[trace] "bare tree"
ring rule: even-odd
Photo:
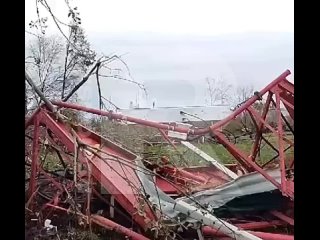
[[[69,93],[79,81],[80,78],[87,72],[89,67],[94,63],[96,55],[95,52],[90,49],[90,46],[85,37],[84,32],[79,26],[73,25],[70,29],[69,39],[65,42],[61,37],[55,36],[47,36],[42,34],[37,36],[37,38],[29,45],[29,56],[27,57],[26,66],[27,70],[45,96],[52,99],[57,98],[64,98],[65,93]],[[34,107],[40,103],[40,99],[34,95],[33,98],[34,102],[33,103]],[[30,95],[30,89],[27,89],[27,95]],[[75,50],[75,45],[78,49]],[[76,95],[72,97],[75,99]]]
[[[207,77],[205,80],[207,85],[207,91],[209,95],[209,103],[212,107],[215,104],[225,104],[229,103],[231,90],[232,90],[232,85],[222,80],[215,80],[217,79]]]
[[[84,31],[79,25],[73,23],[70,27],[69,39],[67,41],[65,50],[64,69],[62,83],[61,98],[63,99],[65,95],[66,88],[68,88],[68,80],[70,79],[79,78],[88,71],[88,68],[95,62],[96,58],[96,54],[91,48],[89,43],[86,38]]]
[[[100,83],[100,78],[112,78],[135,84],[147,94],[144,85],[134,80],[126,63],[122,60],[121,56],[115,55],[107,56],[103,54],[98,58],[95,52],[91,48],[82,28],[80,27],[81,21],[77,7],[71,7],[69,1],[65,1],[67,7],[69,11],[68,14],[69,24],[66,24],[55,16],[54,12],[46,0],[36,0],[37,20],[30,22],[29,26],[34,32],[27,31],[25,32],[36,37],[37,47],[33,47],[30,55],[26,59],[26,70],[39,87],[45,91],[45,96],[52,98],[60,98],[64,101],[77,98],[76,93],[81,86],[88,81],[91,76],[95,76],[97,85],[99,104],[101,108],[107,108],[108,104],[114,108],[116,105],[102,95]],[[29,86],[26,86],[26,113],[31,104],[35,107],[40,104],[40,100]],[[50,18],[61,34],[59,41],[52,41],[53,37],[46,36],[46,31],[47,25]],[[49,18],[40,16],[44,9]],[[115,69],[111,66],[119,62],[121,66],[117,65]],[[56,46],[60,51],[52,51]],[[47,56],[51,55],[52,62]],[[68,29],[68,34],[64,29]],[[39,61],[40,54],[42,57]],[[42,59],[44,55],[46,59]],[[108,102],[105,105],[104,101]]]
[[[244,102],[248,99],[253,96],[254,92],[254,89],[252,85],[248,85],[244,86],[238,86],[235,90],[234,98],[235,98],[234,102],[237,104],[240,104]]]
[[[26,61],[25,60],[26,69],[39,88],[47,97],[54,98],[58,97],[59,89],[57,82],[62,75],[61,62],[61,58],[63,51],[63,46],[62,39],[55,36],[47,37],[39,35],[29,46],[29,54]],[[40,101],[39,97],[35,94],[33,92],[30,87],[26,85],[27,89],[26,90],[27,105],[31,104],[33,108],[39,105]]]
[[[244,103],[251,97],[254,95],[254,89],[252,85],[243,85],[241,86],[236,87],[238,88],[233,89],[233,93],[231,99],[230,97],[230,102],[234,111],[236,109]],[[254,126],[251,117],[248,112],[243,112],[237,119],[238,124],[240,124],[241,130],[245,135],[248,134],[252,137]]]

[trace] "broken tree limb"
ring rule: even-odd
[[[26,79],[28,83],[33,89],[45,104],[48,108],[50,111],[55,112],[56,112],[56,108],[55,107],[44,95],[40,90],[35,84],[31,78],[25,70],[25,81]]]
[[[100,66],[102,57],[98,59],[91,69],[87,75],[83,77],[83,78],[71,91],[62,101],[65,102],[70,99],[71,96],[86,82],[96,69],[96,68]]]
[[[119,110],[121,109],[117,106],[110,100],[102,96],[100,97],[106,101],[116,109]]]
[[[98,89],[99,103],[99,109],[101,110],[103,107],[103,103],[102,99],[101,90],[99,78],[99,75],[100,63],[97,67],[96,74],[95,72],[96,76],[96,80]]]

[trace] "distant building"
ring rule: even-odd
[[[194,123],[198,123],[202,122],[208,124],[222,119],[228,116],[231,112],[230,106],[226,105],[218,105],[214,106],[198,106],[176,107],[140,108],[124,109],[119,109],[117,112],[127,116],[148,120],[164,123],[182,122],[186,123],[190,122]]]

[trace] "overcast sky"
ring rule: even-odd
[[[212,77],[221,79],[235,86],[240,85],[252,85],[258,90],[287,69],[293,70],[293,30],[294,26],[293,15],[293,0],[243,0],[239,1],[223,0],[193,1],[167,0],[156,1],[146,0],[119,0],[115,1],[103,0],[71,0],[71,5],[78,7],[82,20],[82,24],[95,50],[108,54],[115,53],[119,55],[124,54],[123,58],[129,66],[132,77],[137,81],[145,84],[148,94],[147,99],[137,87],[127,83],[122,83],[118,80],[106,79],[103,83],[103,94],[122,108],[128,108],[129,102],[138,99],[141,107],[150,106],[152,101],[156,99],[157,106],[205,105],[206,92],[205,77]],[[81,92],[82,100],[88,105],[96,105],[97,93],[95,82],[92,78]],[[66,22],[67,10],[63,1],[47,0],[58,18]],[[30,21],[36,19],[35,0],[26,0],[26,30]],[[48,29],[48,34],[57,33],[57,29],[49,22],[53,26]],[[30,40],[31,36],[26,35],[26,41]]]

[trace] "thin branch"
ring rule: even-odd
[[[42,35],[43,33],[44,35],[45,31],[43,28],[45,27],[43,27],[41,21],[42,23],[40,16],[39,10],[38,1],[36,0],[36,10],[39,23]]]
[[[91,75],[92,75],[96,68],[97,68],[98,64],[100,64],[102,57],[98,59],[87,75],[83,77],[82,81],[77,84],[71,91],[63,100],[64,102],[68,100],[86,81],[87,83],[87,81]]]
[[[147,93],[145,88],[143,84],[140,83],[133,80],[132,80],[125,78],[122,77],[118,75],[107,75],[99,74],[100,77],[113,78],[119,79],[125,81],[133,83],[139,86],[139,88],[140,88],[146,92],[144,93]]]
[[[120,109],[120,108],[116,106],[113,102],[102,96],[100,97],[102,98],[107,101],[107,102],[113,106],[118,110]]]
[[[99,102],[99,106],[100,110],[101,110],[103,106],[102,107],[103,103],[101,95],[101,91],[99,77],[99,72],[98,74],[100,66],[100,61],[97,66],[96,74],[96,78],[98,90]]]
[[[29,84],[34,90],[38,95],[44,102],[49,109],[53,112],[55,112],[55,107],[53,105],[43,94],[37,87],[34,83],[30,77],[25,70],[25,78]]]
[[[37,67],[38,65],[33,62],[25,61],[25,64],[31,64]]]
[[[128,66],[125,61],[123,61],[121,57],[129,53],[126,53],[119,56],[115,55],[114,56],[123,63],[126,68],[127,71],[130,78],[133,79],[132,74],[131,76],[131,72]]]
[[[71,91],[62,101],[67,101],[84,83],[88,81],[89,77],[93,74],[99,64],[99,66],[102,64],[107,62],[109,63],[119,58],[115,55],[112,56],[107,58],[108,59],[103,59],[105,56],[100,57],[93,66],[89,72],[85,77],[83,77],[82,81],[77,84]],[[130,80],[126,80],[137,84],[141,87],[139,88],[142,88],[146,93],[146,91],[143,85],[134,81]],[[104,77],[104,75],[99,74],[100,77]],[[123,80],[125,80],[124,78]]]
[[[26,30],[25,31],[25,32],[38,38],[40,37],[38,35]]]
[[[58,20],[52,12],[51,9],[46,0],[44,0],[44,1],[40,3],[45,7],[50,14],[54,22],[58,29],[66,40],[71,44],[73,48],[79,52],[80,52],[78,48],[71,42],[62,30],[58,22],[59,21],[60,23],[65,25],[69,27],[73,27],[72,26],[65,24]]]
[[[61,99],[65,98],[64,97],[65,89],[66,78],[67,70],[68,61],[69,51],[70,44],[69,43],[70,41],[67,42],[66,53],[64,67],[63,82],[62,88]],[[69,40],[71,36],[72,31],[71,33],[71,29],[70,31]]]
[[[46,73],[43,80],[42,93],[44,90],[46,81],[47,81],[48,76],[50,72],[50,68],[52,71],[52,66],[55,59],[56,59],[58,53],[59,54],[61,50],[61,48],[59,51],[59,42],[56,46],[55,44],[57,43],[53,42],[52,45],[53,50],[52,48],[52,54],[50,57],[50,52],[48,57],[49,59],[50,60],[46,61],[48,65],[47,70],[46,68]]]

